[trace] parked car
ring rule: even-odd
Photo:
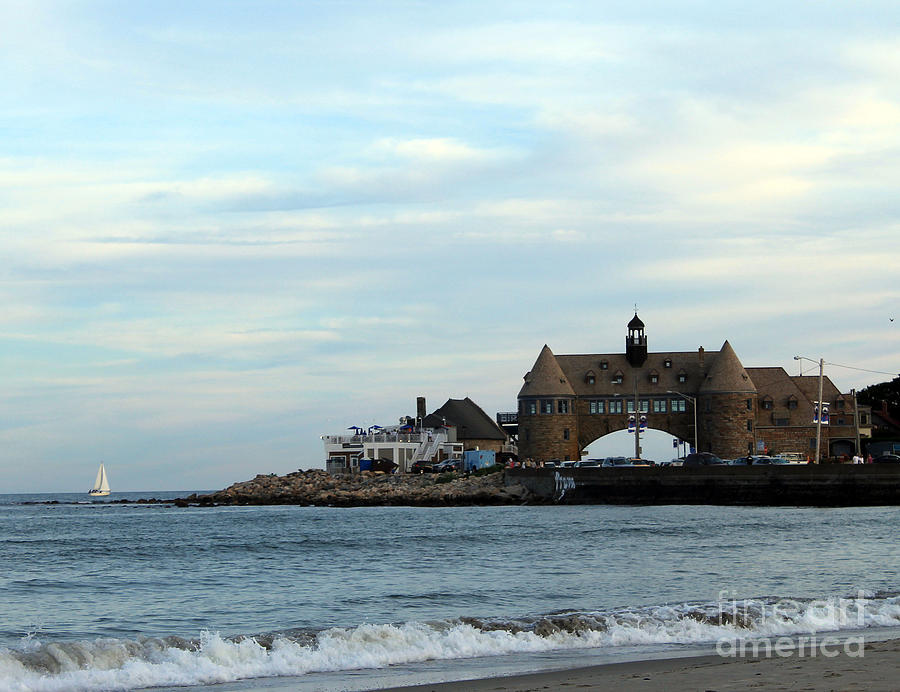
[[[608,457],[603,460],[601,467],[619,467],[628,466],[629,462],[628,458],[624,457]]]
[[[684,460],[684,458],[680,457],[679,458],[675,458],[670,461],[668,465],[675,467],[679,467],[683,466]]]
[[[726,465],[726,462],[714,454],[707,452],[700,452],[687,455],[684,460],[683,466],[703,466]]]
[[[655,465],[653,461],[645,459],[639,458],[631,458],[628,460],[630,467],[650,467]]]
[[[727,462],[730,465],[735,465],[733,466],[742,465],[751,465],[753,462],[753,457],[749,456],[735,458]]]
[[[433,472],[434,468],[434,463],[430,460],[418,460],[411,465],[409,472],[412,473],[429,473]]]
[[[602,463],[602,459],[588,459],[584,460],[577,461],[574,465],[579,468],[586,467],[599,467]]]
[[[436,473],[455,472],[462,470],[462,460],[458,459],[447,459],[436,464],[432,467],[432,471]]]
[[[888,453],[879,456],[873,459],[873,463],[877,463],[900,464],[900,455]]]

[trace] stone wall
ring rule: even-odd
[[[531,459],[538,462],[554,459],[565,459],[576,460],[580,459],[581,448],[578,438],[577,416],[571,412],[567,414],[552,413],[548,414],[519,414],[519,424],[518,447],[520,460]],[[566,439],[566,430],[568,430],[568,439]]]
[[[754,438],[753,427],[755,423],[754,406],[755,396],[747,393],[713,393],[702,395],[698,400],[698,424],[700,428],[700,451],[709,451],[722,458],[729,459],[753,453],[753,442]]]

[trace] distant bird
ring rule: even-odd
[[[894,318],[892,317],[888,319],[892,322],[894,321]]]

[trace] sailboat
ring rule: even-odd
[[[93,486],[89,493],[90,496],[106,496],[110,494],[110,489],[105,469],[103,463],[101,463]]]

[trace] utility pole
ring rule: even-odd
[[[856,455],[861,456],[860,434],[859,425],[860,423],[857,400],[857,393],[855,389],[850,389],[853,396],[854,416],[854,421],[856,444]]]
[[[819,364],[818,401],[817,403],[818,409],[818,413],[816,417],[817,428],[816,443],[816,449],[815,464],[820,463],[821,435],[821,429],[824,406],[823,401],[823,383],[824,359],[820,357]]]
[[[634,398],[635,420],[635,458],[640,458],[641,454],[640,439],[640,414],[638,396],[638,376],[635,372],[634,379]]]

